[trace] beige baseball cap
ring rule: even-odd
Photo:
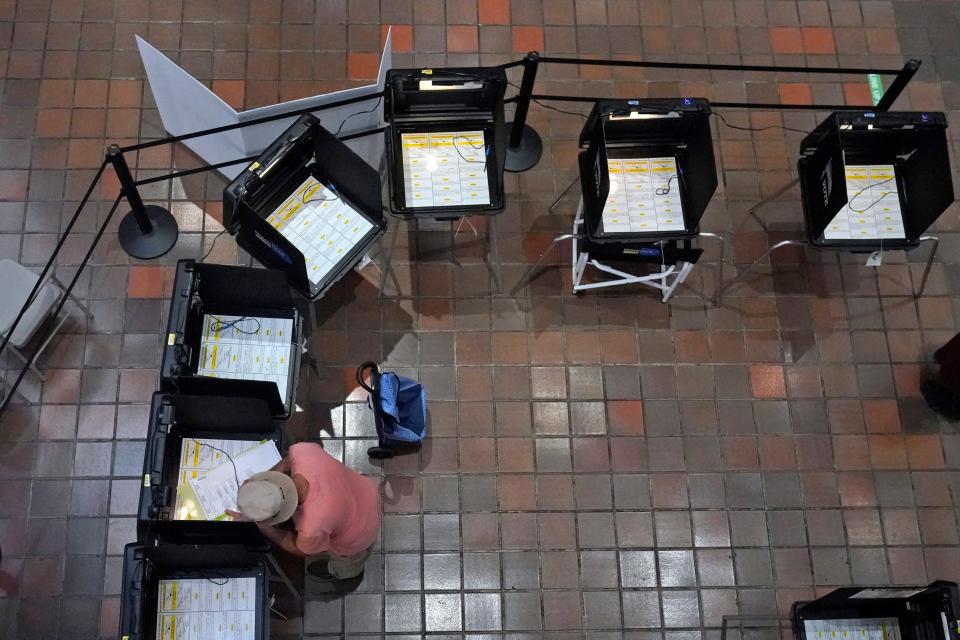
[[[266,525],[274,525],[290,519],[296,510],[298,502],[298,496],[295,484],[290,476],[276,471],[265,471],[252,476],[240,486],[237,496],[238,510],[245,516],[256,522]]]

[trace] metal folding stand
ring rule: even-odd
[[[723,292],[755,270],[764,260],[778,249],[789,246],[800,246],[805,247],[810,244],[803,240],[795,240],[790,239],[776,242],[745,268],[741,268],[736,265],[731,265],[739,271],[731,280],[718,289],[718,296],[722,296]],[[913,297],[918,298],[922,295],[939,246],[939,238],[935,236],[923,236],[918,239],[920,243],[928,242],[932,243],[932,247],[928,255],[922,275],[920,285]],[[841,248],[834,249],[838,254],[845,251]],[[817,248],[821,251],[830,249]]]
[[[300,591],[296,587],[288,575],[284,570],[276,558],[273,549],[265,555],[274,575],[269,576],[270,582],[278,582],[283,584],[293,597],[296,603],[298,612],[302,615],[303,611],[303,597]],[[277,611],[271,606],[275,613],[284,617],[281,613]]]
[[[579,243],[586,238],[583,228],[584,205],[581,197],[570,234],[557,235],[511,292],[513,296],[531,280],[538,271],[546,255],[562,241],[571,240],[572,255],[571,262],[572,290],[574,294],[592,289],[639,284],[649,286],[661,292],[661,302],[667,303],[678,287],[686,280],[693,268],[695,263],[680,261],[673,265],[661,264],[660,271],[644,275],[632,274],[610,266],[590,256],[588,252],[581,252]],[[582,283],[588,265],[615,278],[593,283]],[[718,240],[720,244],[720,256],[717,269],[719,274],[723,262],[725,242],[722,236],[708,232],[700,232],[697,237],[708,237]],[[664,240],[651,243],[662,246],[669,241]],[[550,206],[555,207],[562,198],[563,194]],[[721,292],[718,287],[718,305]]]

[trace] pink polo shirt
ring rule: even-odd
[[[309,487],[306,499],[297,509],[292,518],[297,530],[297,547],[307,555],[326,553],[342,557],[358,554],[374,544],[379,529],[381,508],[379,488],[377,484],[339,462],[316,443],[298,443],[291,446],[288,453],[291,461],[291,476],[299,474],[307,480]]]

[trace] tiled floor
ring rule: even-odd
[[[919,399],[917,383],[933,349],[957,331],[960,311],[960,227],[955,206],[937,224],[942,250],[923,299],[913,300],[924,255],[889,255],[879,271],[863,267],[861,258],[789,250],[713,308],[700,296],[713,294],[715,279],[709,264],[700,265],[676,299],[662,306],[648,290],[570,296],[568,271],[549,270],[514,297],[490,294],[482,241],[435,226],[401,231],[396,259],[403,295],[377,299],[375,272],[345,280],[317,305],[293,438],[319,438],[348,464],[384,480],[383,539],[358,590],[310,598],[302,631],[323,636],[440,633],[443,637],[717,639],[723,614],[784,614],[793,602],[850,582],[912,584],[960,577],[960,436]],[[162,135],[132,36],[142,34],[237,107],[251,107],[360,83],[374,74],[384,25],[394,24],[395,65],[500,64],[532,48],[553,54],[696,61],[898,67],[909,56],[925,61],[900,106],[960,111],[960,5],[951,1],[830,0],[382,0],[152,0],[0,0],[0,256],[42,266],[108,144]],[[72,321],[43,360],[47,383],[28,376],[22,390],[35,404],[14,406],[0,420],[0,637],[84,638],[116,636],[121,546],[131,539],[150,392],[154,389],[172,265],[177,258],[199,256],[221,229],[220,179],[210,176],[152,185],[143,195],[172,207],[183,233],[173,254],[143,265],[125,258],[110,227],[79,280],[78,292],[93,307],[93,322]],[[747,206],[790,179],[801,134],[772,129],[752,134],[713,122],[722,181],[703,228],[726,235],[741,265],[800,228],[796,191],[764,211],[769,234],[744,214]],[[537,91],[632,96],[700,95],[719,100],[865,103],[867,78],[628,70],[544,65]],[[573,177],[579,118],[533,105],[531,119],[548,147],[536,169],[507,177],[509,204],[496,223],[508,291],[556,231],[568,229],[575,201],[548,215],[547,206]],[[354,366],[370,358],[423,379],[430,395],[431,436],[420,453],[374,466],[364,455],[372,434],[371,418],[350,382]],[[72,277],[117,189],[109,174],[63,249],[57,272]],[[815,113],[727,111],[731,124],[812,129]],[[158,147],[137,158],[141,177],[198,165],[185,148]],[[211,260],[244,262],[228,235],[217,242]],[[274,624],[275,633],[299,637],[301,620]]]

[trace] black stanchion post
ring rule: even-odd
[[[107,158],[117,173],[121,186],[121,192],[131,207],[131,211],[127,213],[119,224],[118,233],[119,241],[123,249],[132,257],[145,260],[159,257],[170,251],[176,243],[178,236],[177,222],[168,209],[154,205],[144,205],[121,149],[115,144],[108,147]]]
[[[516,108],[513,121],[510,125],[510,131],[505,162],[505,170],[513,172],[523,172],[535,166],[541,157],[543,149],[541,138],[535,130],[526,124],[526,120],[540,60],[540,54],[536,51],[527,53],[523,60],[524,71],[516,103]]]
[[[878,102],[876,106],[876,111],[888,111],[919,69],[922,61],[912,59],[907,62]]]

